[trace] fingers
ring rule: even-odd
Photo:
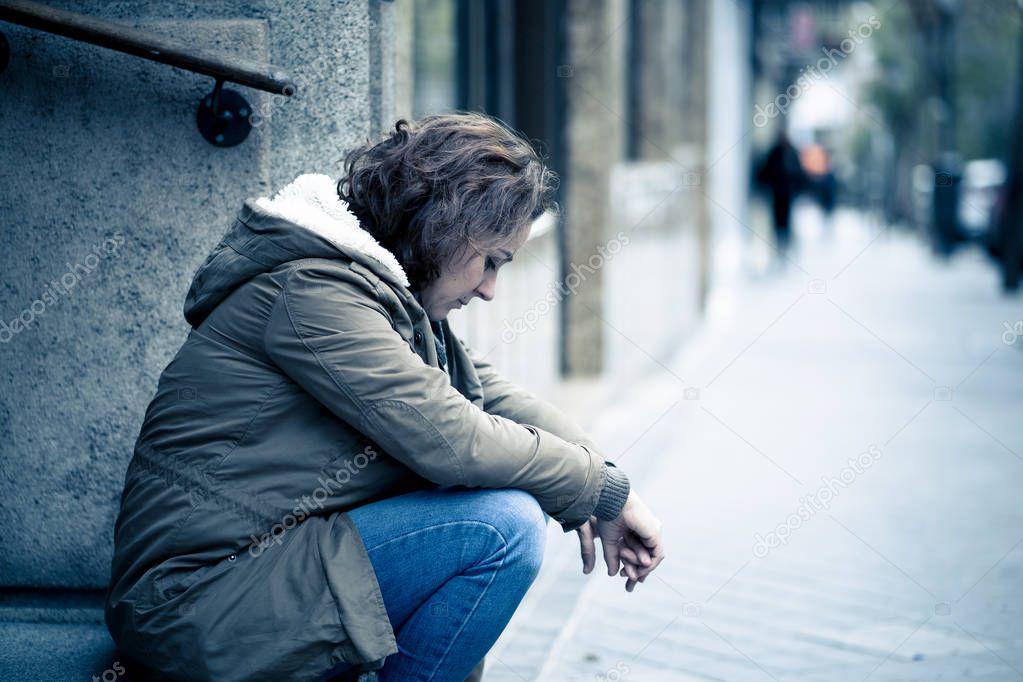
[[[625,588],[627,592],[632,592],[639,581],[635,579],[627,574],[624,567],[620,575],[627,577]]]
[[[663,543],[660,541],[659,534],[653,538],[652,548],[644,545],[641,539],[630,531],[625,534],[619,544],[619,556],[623,565],[618,575],[627,578],[626,587],[627,591],[632,592],[636,583],[645,581],[646,577],[660,564],[664,557]]]
[[[658,535],[656,544],[652,547],[650,555],[651,561],[649,565],[640,568],[639,572],[641,581],[655,569],[657,568],[664,558],[664,547]]]
[[[589,574],[594,569],[596,562],[596,551],[594,537],[594,531],[592,521],[588,521],[576,530],[579,534],[581,557],[583,565],[583,574]]]
[[[623,562],[623,567],[620,573],[623,577],[627,577],[626,590],[632,593],[636,584],[645,580],[646,576],[653,568],[653,560],[649,552],[638,539],[627,534],[621,542],[619,555]]]
[[[632,592],[637,584],[644,581],[651,572],[656,569],[664,557],[661,523],[640,505],[628,513],[623,513],[619,518],[612,521],[592,520],[593,526],[584,533],[580,533],[581,542],[592,541],[599,535],[609,576],[619,575],[626,578],[626,590]]]
[[[621,560],[637,566],[643,565],[640,559],[633,548],[623,541],[619,546],[620,553],[619,554]]]
[[[622,567],[619,573],[620,576],[630,578],[628,579],[638,581],[637,567],[629,562],[622,561]]]
[[[602,546],[604,557],[608,570],[608,576],[614,576],[619,570],[620,545],[618,541],[608,540],[602,538]]]
[[[643,582],[648,574],[653,568],[651,555],[649,550],[636,538],[627,534],[623,541],[623,546],[621,552],[621,556],[628,559],[636,568],[636,577],[639,582]]]
[[[627,533],[623,540],[624,545],[622,555],[625,556],[624,552],[627,547],[630,554],[629,560],[638,565],[646,567],[652,563],[651,552],[633,533]]]
[[[617,573],[621,576],[627,578],[626,585],[626,590],[630,592],[634,590],[636,584],[643,581],[643,577],[639,574],[639,562],[634,551],[622,541],[617,544],[618,552],[618,556],[621,562],[621,566]],[[616,573],[609,570],[609,575],[613,575]]]
[[[640,529],[630,528],[630,530],[645,547],[652,549],[661,542],[661,532],[659,527],[655,529]]]
[[[618,574],[623,577],[627,577],[626,589],[631,592],[634,588],[636,583],[643,581],[639,573],[640,561],[633,546],[627,542],[627,538],[623,538],[618,544],[619,558],[621,561],[621,567]]]

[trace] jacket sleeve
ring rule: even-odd
[[[548,401],[538,397],[514,383],[501,377],[490,363],[465,343],[457,339],[473,363],[483,389],[484,411],[510,419],[521,424],[530,424],[552,433],[567,441],[582,445],[592,452],[598,452],[597,448],[581,426]],[[603,460],[607,467],[606,480],[593,515],[602,519],[612,519],[618,516],[628,497],[631,486],[628,476],[609,460]]]
[[[486,412],[504,417],[519,423],[535,425],[568,441],[585,445],[592,451],[597,451],[596,446],[582,428],[573,420],[552,404],[499,375],[491,364],[476,351],[459,339],[458,340],[472,361],[482,385],[484,404],[483,408]]]
[[[339,263],[297,266],[284,275],[283,288],[269,316],[264,339],[266,353],[282,371],[337,416],[358,429],[390,455],[422,477],[440,485],[494,488],[519,488],[531,493],[543,509],[569,531],[583,524],[596,507],[607,476],[603,460],[585,447],[565,440],[537,426],[521,423],[482,411],[451,386],[447,373],[424,362],[392,326],[391,319],[369,281]]]

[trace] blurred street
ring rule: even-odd
[[[796,205],[796,249],[783,273],[748,276],[739,271],[713,294],[705,326],[665,367],[649,361],[645,380],[624,391],[608,376],[600,406],[562,399],[605,450],[632,477],[635,488],[664,522],[668,558],[632,595],[624,591],[624,578],[608,578],[598,549],[598,569],[584,577],[575,536],[549,525],[549,549],[540,577],[488,658],[487,680],[820,680],[1010,680],[1023,678],[1023,645],[1019,633],[1023,607],[1011,597],[1023,578],[1023,505],[1023,422],[1020,417],[1023,340],[1012,331],[1023,313],[1020,301],[998,294],[997,276],[978,251],[959,251],[947,262],[936,261],[917,236],[878,227],[856,212],[839,210],[827,230],[813,208]]]

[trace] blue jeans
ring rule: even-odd
[[[398,652],[389,656],[377,674],[381,680],[462,682],[483,658],[500,635],[538,573],[544,555],[548,516],[530,494],[518,489],[471,489],[460,486],[423,490],[374,502],[347,512],[358,529],[376,573],[385,607],[397,640]],[[341,663],[329,672],[335,674],[350,670],[352,666]]]

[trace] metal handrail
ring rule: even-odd
[[[0,20],[78,40],[213,77],[219,81],[228,81],[276,94],[291,96],[296,92],[295,82],[288,72],[269,64],[227,56],[208,50],[195,47],[129,26],[86,15],[49,7],[40,3],[21,0],[0,0]]]

